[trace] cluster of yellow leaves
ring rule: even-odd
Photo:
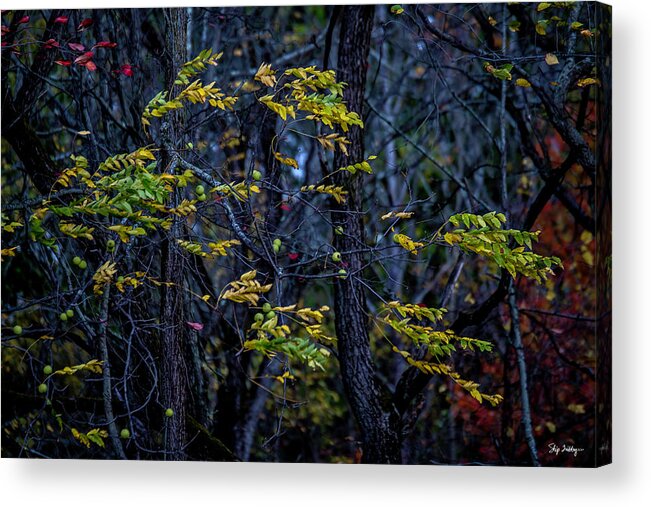
[[[277,81],[274,70],[272,69],[270,64],[262,63],[255,76],[254,79],[269,87],[274,87]]]
[[[349,111],[342,99],[344,83],[337,83],[335,71],[330,70],[318,71],[314,65],[306,68],[296,68],[285,70],[284,76],[292,76],[296,78],[285,84],[279,92],[259,98],[260,101],[286,121],[288,116],[295,119],[297,110],[307,113],[306,119],[318,121],[332,129],[337,125],[346,133],[352,125],[357,125],[363,128],[363,122],[357,113]],[[272,70],[269,66],[265,65],[259,80],[270,78]],[[332,145],[332,140],[321,138],[319,142]],[[346,143],[340,143],[341,148]]]
[[[341,187],[333,185],[310,185],[301,187],[301,192],[308,192],[313,191],[319,193],[331,195],[337,203],[341,204],[345,202],[348,192]]]
[[[74,224],[69,222],[59,222],[59,228],[62,233],[73,238],[84,238],[89,240],[93,240],[92,232],[94,231],[94,228],[81,225]]]
[[[238,303],[247,303],[251,305],[257,305],[261,294],[268,292],[272,288],[272,284],[262,285],[254,278],[258,275],[256,270],[252,270],[241,275],[240,279],[229,283],[226,287],[227,290],[221,294],[220,299],[226,299]]]
[[[286,156],[278,152],[274,152],[274,157],[281,163],[295,169],[298,169],[298,164],[296,160],[290,157],[286,157]]]
[[[412,254],[416,255],[418,253],[418,249],[424,247],[423,243],[415,241],[408,236],[404,234],[395,234],[393,237],[394,242],[398,244],[403,248],[408,251]]]
[[[71,432],[74,438],[84,445],[89,449],[91,445],[91,442],[103,448],[106,446],[103,439],[108,437],[108,433],[106,430],[102,430],[98,428],[93,429],[86,433],[79,432],[76,428],[71,428]]]
[[[503,401],[503,397],[499,394],[490,395],[482,393],[478,390],[479,384],[469,380],[462,379],[460,375],[452,369],[452,367],[440,362],[432,362],[416,359],[407,351],[401,350],[397,347],[393,346],[393,351],[399,354],[405,359],[407,363],[426,374],[432,375],[436,374],[446,376],[462,387],[475,399],[481,404],[486,399],[492,406],[496,406]]]
[[[348,155],[347,145],[351,142],[343,136],[339,135],[335,133],[325,135],[317,136],[316,139],[321,145],[322,147],[331,151],[335,151],[335,144],[344,154]]]
[[[103,265],[101,265],[93,276],[93,280],[95,283],[93,289],[94,294],[99,295],[103,294],[103,287],[107,284],[111,283],[112,280],[117,271],[116,267],[116,263],[110,261],[106,261]]]
[[[207,102],[213,107],[217,107],[223,110],[232,109],[238,97],[226,96],[220,88],[216,87],[214,81],[205,86],[199,79],[190,84],[189,79],[206,69],[206,65],[217,65],[217,61],[223,53],[213,55],[211,49],[203,51],[194,59],[186,63],[178,74],[175,84],[187,86],[176,97],[168,99],[168,91],[161,92],[152,98],[143,111],[141,122],[145,131],[151,125],[150,118],[162,118],[170,111],[183,108],[186,101],[192,104],[203,104]]]
[[[136,288],[143,284],[146,277],[146,273],[141,271],[136,271],[130,276],[123,276],[121,281],[120,276],[115,283],[116,288],[122,293],[124,293],[126,287]]]
[[[13,233],[16,229],[24,226],[24,224],[19,221],[10,221],[9,217],[2,212],[2,223],[1,228],[6,232]]]
[[[327,312],[331,309],[325,305],[316,310],[309,308],[302,308],[296,311],[296,314],[302,319],[308,323],[311,319],[315,321],[320,324],[323,320],[324,316],[322,312]]]
[[[134,227],[122,225],[114,225],[107,228],[117,233],[119,237],[122,242],[127,243],[132,236],[142,236],[146,235],[145,229],[141,227]]]
[[[103,362],[96,359],[92,359],[86,363],[73,366],[67,366],[62,369],[58,370],[53,373],[55,375],[73,375],[80,371],[86,370],[94,373],[101,374]]]
[[[444,239],[449,245],[456,246],[467,252],[475,253],[492,261],[500,267],[506,269],[514,279],[517,273],[534,279],[539,282],[550,274],[554,274],[553,267],[563,267],[559,257],[545,257],[530,251],[526,251],[525,246],[531,250],[533,241],[537,241],[540,231],[532,232],[509,229],[502,229],[502,224],[506,222],[506,218],[502,213],[491,212],[484,215],[478,215],[467,213],[450,216],[450,224],[459,227],[462,223],[466,229],[459,228],[445,234]],[[519,246],[511,249],[510,242],[512,238]]]
[[[189,82],[189,78],[199,74],[205,70],[207,65],[215,66],[218,64],[218,60],[223,56],[223,52],[213,54],[211,47],[200,52],[200,54],[193,59],[185,63],[184,64],[178,74],[174,84],[179,85],[187,85]]]
[[[290,104],[286,105],[281,104],[273,101],[273,95],[267,95],[260,98],[259,101],[281,117],[285,122],[288,115],[294,119],[296,118],[296,112],[293,105]]]
[[[439,321],[443,319],[444,315],[447,311],[445,308],[437,309],[439,308],[432,308],[406,303],[402,303],[399,301],[391,301],[384,305],[385,308],[396,311],[404,318],[408,316],[413,317],[420,320],[427,319],[433,322]]]
[[[210,192],[217,192],[226,197],[234,197],[238,200],[243,202],[253,193],[260,193],[260,188],[254,184],[249,184],[245,181],[237,183],[233,182],[229,184],[223,184],[213,188]]]
[[[203,251],[203,244],[195,242],[177,239],[177,243],[191,254],[200,256],[206,258],[213,258],[216,256],[227,256],[227,250],[242,243],[237,240],[225,240],[214,242],[209,242],[207,246],[210,250],[209,252]]]
[[[155,161],[156,158],[152,151],[144,147],[136,150],[130,153],[119,154],[108,158],[98,166],[98,171],[118,171],[130,167],[143,168],[148,161]]]

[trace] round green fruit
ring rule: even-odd
[[[205,194],[200,194],[197,196],[197,200],[203,202],[204,200],[205,202],[207,198]]]
[[[342,226],[337,226],[334,231],[335,231],[335,234],[339,235],[343,235],[344,231]]]
[[[273,244],[273,250],[275,253],[279,253],[280,249],[281,248],[279,244]]]
[[[205,192],[205,190],[203,186],[201,185],[197,185],[197,186],[195,189],[196,194],[199,195],[203,195]]]
[[[75,256],[72,260],[73,264],[79,266],[79,265],[82,261],[82,260],[79,256]]]
[[[270,320],[271,319],[273,319],[276,315],[274,311],[270,311],[266,313],[266,318]]]
[[[336,251],[331,256],[333,262],[340,262],[341,260],[341,253]]]
[[[38,391],[40,394],[44,394],[47,393],[47,385],[45,384],[40,384],[38,387]]]
[[[261,322],[264,320],[264,316],[263,313],[256,313],[254,317],[254,320],[257,322]]]
[[[66,312],[62,312],[59,317],[61,321],[65,322],[66,321],[68,320],[68,316]]]
[[[252,176],[253,180],[258,181],[260,181],[262,177],[261,171],[255,170],[252,172]]]
[[[168,417],[173,417],[174,413],[174,412],[171,408],[167,408],[165,412],[165,416]]]
[[[263,313],[267,313],[271,311],[272,307],[271,307],[270,303],[264,303],[262,307],[262,311]]]
[[[125,428],[120,431],[120,438],[125,439],[129,439],[130,437],[130,431],[127,429]]]
[[[21,335],[23,331],[23,328],[19,325],[15,325],[12,329],[14,334],[19,335]]]
[[[398,234],[394,234],[392,238],[394,243],[400,243],[399,239],[399,235]]]
[[[66,314],[68,318],[70,318],[74,316],[74,311],[72,309],[68,309],[67,311],[66,309]]]
[[[125,279],[124,276],[118,276],[117,281],[119,283],[124,283]]]
[[[107,249],[111,250],[115,248],[115,241],[113,240],[108,240],[106,244],[107,248]]]
[[[340,269],[338,273],[339,274],[339,278],[346,278],[347,272],[345,269]]]
[[[43,368],[43,372],[45,375],[49,375],[52,374],[53,370],[53,369],[51,365],[47,365]]]
[[[79,263],[78,267],[83,270],[85,270],[87,267],[87,262],[84,260],[83,260]]]

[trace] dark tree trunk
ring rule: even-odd
[[[390,401],[390,396],[385,395],[375,375],[367,326],[365,297],[363,287],[358,280],[364,261],[361,253],[346,254],[349,276],[335,283],[335,311],[339,358],[344,386],[348,400],[361,431],[363,455],[361,460],[366,463],[401,463],[398,419]],[[350,110],[362,115],[373,14],[373,6],[346,6],[342,12],[338,56],[337,79],[349,83],[343,94]],[[333,225],[343,227],[344,234],[335,235],[335,247],[341,252],[359,252],[360,244],[364,244],[364,228],[360,212],[363,177],[343,172],[337,174],[337,184],[345,186],[349,194],[348,201],[340,206],[333,202]],[[349,132],[349,156],[336,152],[334,159],[334,169],[364,160],[364,144],[363,131],[354,125]]]
[[[188,335],[185,324],[185,315],[183,287],[183,258],[175,239],[182,237],[182,223],[176,216],[162,246],[161,273],[165,283],[161,290],[161,357],[160,372],[161,400],[164,405],[164,410],[170,407],[173,411],[173,417],[164,417],[164,432],[166,459],[180,460],[185,458],[184,446],[187,441],[186,423],[191,395],[189,381],[191,373],[191,363],[187,354]],[[186,59],[186,9],[165,9],[164,13],[166,24],[164,64],[166,89],[173,90],[175,77]],[[173,172],[174,150],[179,145],[182,117],[182,109],[170,112],[161,127],[161,171]],[[169,206],[176,206],[179,198],[176,192],[170,197]]]

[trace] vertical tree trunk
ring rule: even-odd
[[[164,418],[164,431],[166,459],[180,460],[185,458],[184,449],[186,441],[186,421],[190,397],[189,374],[189,366],[184,349],[188,338],[184,321],[184,307],[182,257],[175,240],[181,237],[181,222],[176,216],[163,243],[161,273],[165,283],[162,287],[160,324],[161,328],[161,361],[160,372],[161,400],[165,407],[173,409],[173,416]],[[173,90],[175,77],[186,59],[186,9],[171,9],[164,10],[166,25],[164,65],[166,89]],[[173,162],[173,150],[178,146],[181,126],[182,110],[175,110],[168,115],[167,120],[161,127],[161,170],[168,172],[174,171]],[[176,190],[171,196],[168,205],[175,206],[178,200]]]
[[[365,294],[359,279],[364,260],[358,248],[364,243],[364,230],[361,214],[361,193],[363,182],[361,176],[338,173],[336,184],[345,186],[349,194],[348,201],[340,206],[333,202],[332,218],[334,227],[342,227],[344,231],[342,235],[335,234],[335,247],[341,252],[355,252],[346,255],[349,276],[335,283],[335,312],[339,359],[346,394],[353,413],[361,430],[363,454],[362,461],[366,463],[401,463],[398,419],[388,396],[383,394],[382,388],[376,379],[367,326]],[[337,79],[349,83],[343,94],[349,110],[362,114],[370,40],[373,18],[373,6],[346,6],[342,12],[338,54]],[[364,157],[364,140],[362,130],[354,125],[347,136],[350,141],[348,157],[337,151],[334,158],[334,169],[362,161]]]

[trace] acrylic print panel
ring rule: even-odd
[[[610,95],[610,8],[595,2],[541,3],[4,11],[2,19],[2,456],[15,458],[169,460],[595,467],[610,462],[611,403],[610,388]]]

